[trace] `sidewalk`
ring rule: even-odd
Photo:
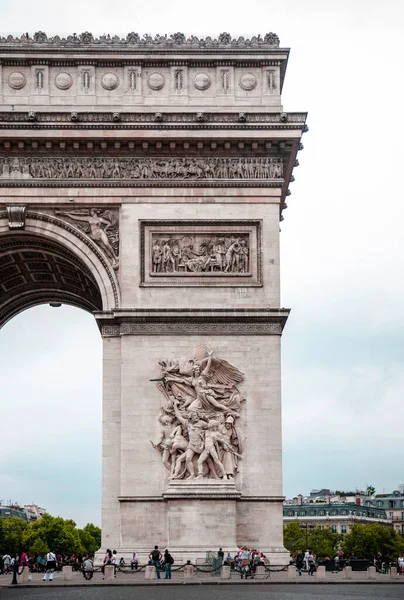
[[[290,576],[285,572],[273,572],[267,578],[268,572],[265,576],[240,580],[240,575],[233,571],[230,579],[223,579],[202,573],[198,573],[193,579],[184,579],[183,571],[173,572],[172,580],[165,580],[163,572],[161,580],[145,580],[144,570],[140,572],[118,572],[115,579],[106,581],[100,572],[96,572],[92,580],[86,582],[81,573],[72,573],[72,581],[64,581],[60,572],[56,573],[53,582],[43,581],[43,574],[32,573],[32,580],[27,583],[19,584],[19,587],[84,587],[117,586],[196,585],[239,585],[262,584],[268,585],[275,584],[316,584],[320,585],[335,584],[372,584],[376,583],[391,584],[404,584],[404,576],[399,576],[392,578],[388,575],[377,574],[375,579],[369,580],[366,572],[352,572],[352,579],[345,579],[342,573],[327,573],[326,579],[319,579],[315,576],[303,575],[299,577],[297,573]],[[18,587],[11,585],[12,575],[0,575],[0,588],[11,587]]]

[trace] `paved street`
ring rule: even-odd
[[[104,588],[100,586],[88,588],[60,588],[4,589],[0,591],[0,600],[27,600],[43,598],[47,600],[145,600],[218,600],[293,600],[403,600],[403,587],[399,585],[385,585],[381,584],[361,585],[357,584],[347,585],[298,585],[264,584],[258,585],[248,582],[237,585],[207,585],[203,586],[193,585],[165,585],[163,581],[159,586],[127,587],[108,587]]]

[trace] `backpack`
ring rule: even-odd
[[[170,554],[169,559],[169,561],[172,566],[174,564],[174,560],[172,556]]]
[[[154,561],[159,561],[160,556],[160,552],[157,550],[153,550],[151,554],[153,562]]]

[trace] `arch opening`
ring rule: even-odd
[[[90,312],[103,310],[103,299],[97,282],[91,271],[75,253],[60,243],[47,237],[25,231],[19,231],[0,235],[0,328],[14,316],[23,311],[36,305],[49,303],[66,304],[74,306]]]

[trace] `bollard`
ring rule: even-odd
[[[256,567],[256,571],[255,576],[258,577],[258,576],[262,577],[266,576],[266,571],[265,566],[261,565],[259,565]]]
[[[114,578],[114,565],[105,565],[104,572],[104,579],[107,580],[113,580]]]
[[[194,569],[193,565],[189,564],[186,564],[184,567],[184,579],[192,579],[194,576]]]
[[[231,577],[230,566],[228,565],[224,565],[223,567],[222,565],[221,575],[221,579],[230,579]]]
[[[348,567],[344,567],[343,571],[343,575],[345,579],[352,579],[352,567],[346,566]]]
[[[287,574],[288,578],[295,578],[296,574],[296,567],[293,565],[289,565],[287,570]]]
[[[397,567],[393,566],[390,569],[389,577],[392,578],[396,578],[397,574]]]
[[[369,566],[367,570],[367,575],[368,579],[376,579],[376,568],[373,566]]]
[[[151,565],[147,565],[145,569],[145,579],[149,580],[153,580],[156,579],[156,570],[155,566]]]
[[[325,566],[318,566],[316,573],[317,580],[318,579],[325,579],[326,577],[326,570]]]
[[[28,582],[29,578],[29,569],[26,567],[24,567],[21,574],[18,577],[18,583],[23,584]]]
[[[63,566],[62,569],[62,580],[67,581],[73,580],[72,579],[72,567],[70,566]]]

